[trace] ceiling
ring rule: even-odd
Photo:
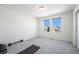
[[[73,4],[3,4],[5,5],[0,5],[1,7],[5,7],[13,10],[19,12],[30,15],[37,18],[40,17],[42,17],[55,14],[69,11],[72,11],[75,5]],[[44,9],[42,10],[39,9],[39,6],[44,6]]]

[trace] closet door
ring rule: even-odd
[[[76,21],[77,19],[77,43],[76,41],[77,45],[77,48],[79,48],[79,12],[78,10],[76,17],[77,15],[76,19],[77,17]]]

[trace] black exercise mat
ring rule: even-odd
[[[34,54],[40,47],[35,45],[31,45],[31,46],[25,49],[19,53],[17,54]]]

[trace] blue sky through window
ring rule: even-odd
[[[50,25],[50,20],[48,19],[49,20],[44,20],[44,25],[47,27],[51,26]]]
[[[61,18],[60,17],[58,18],[54,18],[52,21],[53,24],[51,25],[56,26],[60,27],[61,25]]]

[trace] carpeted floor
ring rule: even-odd
[[[34,53],[37,54],[79,54],[79,50],[77,48],[73,47],[72,43],[67,42],[63,41],[62,41],[51,39],[39,37],[38,38],[27,40],[23,42],[19,43],[7,48],[8,49],[8,53],[6,54],[14,54],[18,53],[26,48],[27,48],[33,44],[41,47],[39,48],[41,49],[37,49],[39,50]]]

